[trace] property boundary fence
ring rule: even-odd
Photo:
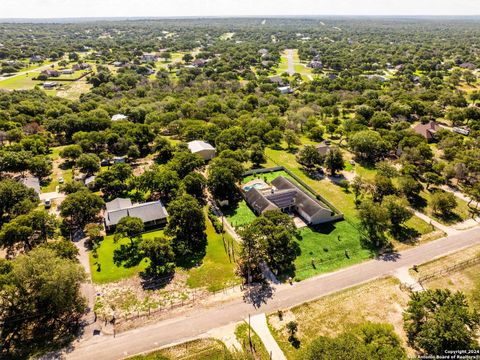
[[[424,283],[432,280],[439,277],[450,274],[450,273],[457,272],[464,269],[480,263],[480,256],[479,256],[469,259],[448,267],[433,272],[429,274],[423,276],[419,278],[418,282],[423,286]]]
[[[331,220],[334,221],[338,220],[342,220],[344,217],[343,213],[339,210],[331,203],[329,201],[319,194],[296,175],[289,170],[282,166],[276,166],[276,167],[257,169],[250,170],[244,173],[243,176],[248,176],[253,175],[273,172],[280,171],[284,171],[290,176],[298,183],[308,191],[318,200],[324,203],[336,214]]]

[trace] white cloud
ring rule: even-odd
[[[0,0],[0,18],[47,18],[70,17],[119,17],[150,16],[154,17],[171,16],[226,16],[257,15],[480,15],[480,0],[331,0],[155,0]]]

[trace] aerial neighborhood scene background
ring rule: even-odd
[[[370,1],[313,2],[306,0],[277,4],[269,0],[234,2],[194,4],[189,0],[165,5],[147,0],[134,3],[87,0],[86,7],[73,12],[73,1],[50,1],[49,10],[36,0],[5,1],[0,20],[0,359],[236,359],[315,360],[480,359],[480,15],[480,2],[465,0],[453,5],[445,1],[384,1],[376,6]]]

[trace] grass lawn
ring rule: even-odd
[[[296,272],[295,280],[302,280],[321,273],[333,271],[340,268],[353,265],[371,257],[371,252],[367,249],[362,248],[360,241],[360,234],[356,228],[350,223],[346,221],[340,221],[332,224],[323,224],[319,225],[317,231],[310,227],[306,227],[299,230],[297,240],[301,250],[301,255],[295,260]],[[314,261],[314,267],[312,264],[312,258]],[[348,253],[348,258],[346,252]]]
[[[115,243],[113,235],[108,235],[102,240],[97,250],[98,258],[94,259],[92,251],[89,252],[90,264],[93,283],[102,283],[113,282],[136,275],[141,271],[145,270],[148,265],[148,260],[144,259],[137,266],[126,267],[122,265],[119,266],[114,263],[114,251],[120,249],[123,244],[127,246],[130,244],[130,240],[126,238],[122,239]],[[143,238],[149,238],[163,235],[163,230],[152,231],[154,232],[143,233]]]
[[[235,333],[236,337],[242,348],[245,353],[252,353],[255,359],[259,359],[264,360],[270,359],[269,354],[260,338],[251,327],[250,330],[250,334],[252,346],[251,349],[249,344],[248,333],[249,327],[248,323],[244,322],[236,326]]]
[[[153,352],[148,354],[129,357],[130,360],[174,360],[178,359],[189,360],[224,360],[228,351],[223,343],[218,340],[209,338],[207,339],[200,339],[177,345]]]
[[[419,210],[429,216],[442,223],[442,224],[449,225],[469,219],[471,216],[468,205],[465,201],[456,197],[457,205],[450,216],[446,217],[441,217],[434,213],[431,207],[431,202],[432,196],[435,191],[444,192],[443,190],[430,188],[430,190],[424,190],[420,192],[420,198],[424,202],[426,206],[420,208]]]
[[[231,225],[235,227],[240,227],[249,223],[253,221],[256,217],[256,216],[246,203],[245,200],[241,200],[235,208],[231,207],[227,208],[223,208],[222,211],[224,215],[228,220]]]
[[[27,74],[10,77],[0,81],[0,88],[5,89],[12,90],[33,89],[36,85],[40,85],[44,82],[38,81],[32,79],[36,77],[41,73],[37,71],[31,71]]]
[[[205,256],[203,259],[201,266],[192,269],[188,271],[188,278],[187,283],[191,288],[206,287],[210,291],[217,291],[229,286],[239,283],[240,279],[236,276],[234,272],[236,265],[234,261],[229,259],[221,235],[216,233],[209,219],[207,217],[206,222],[207,227],[206,231],[208,243]],[[239,245],[234,241],[228,233],[224,233],[225,242],[235,247],[235,251],[238,252]]]
[[[389,323],[393,325],[398,335],[402,338],[404,347],[406,343],[403,327],[402,312],[408,301],[409,295],[398,288],[399,281],[394,278],[385,278],[377,280],[324,297],[318,300],[300,305],[284,312],[281,321],[277,313],[268,315],[268,321],[272,334],[288,359],[301,359],[301,353],[309,343],[319,336],[335,336],[352,325],[360,324],[368,321],[382,323]],[[289,321],[296,321],[298,325],[297,336],[300,342],[300,347],[296,350],[288,341],[288,333],[285,327]]]

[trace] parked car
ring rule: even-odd
[[[61,185],[62,183],[63,185],[64,181],[63,177],[59,177],[59,178],[58,180]]]
[[[51,207],[51,200],[48,200],[48,199],[44,201],[45,210],[46,209],[52,208]]]

